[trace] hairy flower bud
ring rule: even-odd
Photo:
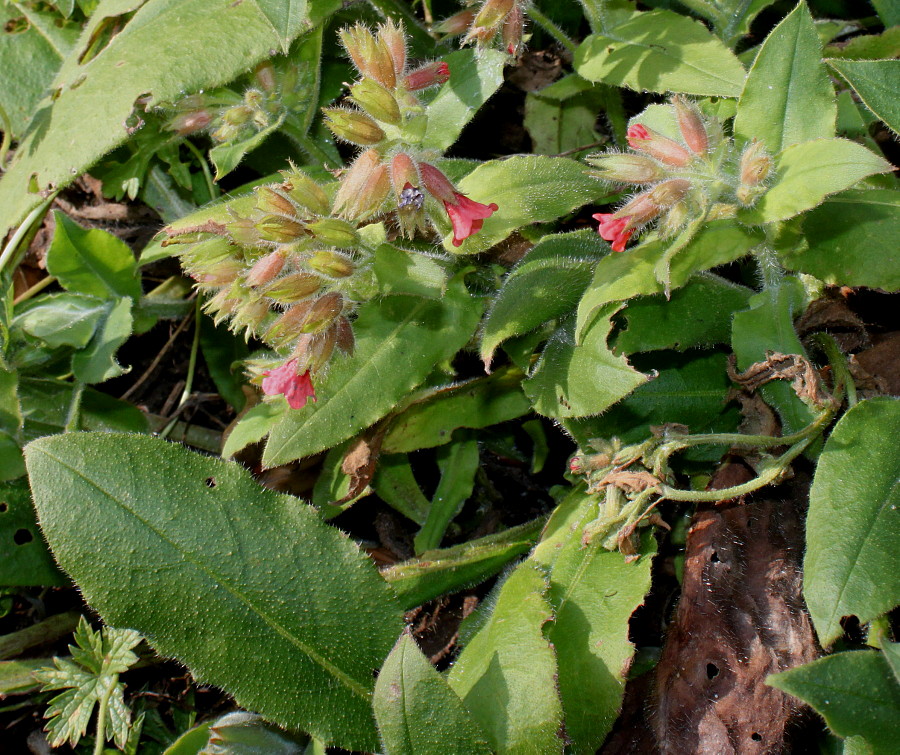
[[[268,215],[260,221],[256,223],[256,227],[262,239],[277,243],[290,243],[295,241],[305,235],[306,231],[302,224],[277,215]]]
[[[318,215],[329,215],[331,205],[327,196],[320,186],[296,167],[292,166],[289,170],[280,172],[285,180],[280,187],[282,191],[300,206]]]
[[[181,136],[186,136],[195,133],[208,127],[212,121],[212,115],[206,108],[194,111],[182,113],[174,117],[168,124],[168,129],[174,131]]]
[[[403,153],[399,153],[393,159],[391,163],[391,181],[398,203],[403,206],[404,191],[410,188],[417,189],[421,186],[421,180],[415,164],[409,156]]]
[[[253,115],[253,110],[245,105],[239,105],[226,109],[222,116],[224,123],[233,126],[238,126],[243,125],[249,121]]]
[[[419,91],[436,85],[445,83],[450,77],[450,71],[447,63],[438,61],[426,64],[414,70],[406,75],[403,81],[405,88],[409,91]]]
[[[264,61],[257,66],[254,72],[255,78],[261,89],[268,92],[272,92],[275,88],[276,84],[274,67],[270,61]]]
[[[279,188],[271,186],[261,186],[256,188],[257,200],[256,206],[261,212],[288,216],[292,218],[297,215],[297,209],[293,202],[285,196]]]
[[[444,174],[437,168],[427,163],[421,162],[418,166],[422,181],[428,192],[437,199],[446,202],[455,202],[456,191],[454,186]]]
[[[252,287],[266,284],[272,281],[282,270],[285,262],[285,257],[280,251],[274,251],[262,257],[255,263],[246,276],[245,282],[248,286]]]
[[[343,29],[339,32],[342,42],[358,71],[363,75],[374,79],[389,89],[393,89],[396,85],[396,76],[392,52],[385,40],[381,36],[375,37],[370,30],[361,24]]]
[[[233,209],[227,208],[233,220],[225,224],[226,229],[230,238],[237,244],[244,246],[252,247],[258,245],[262,238],[260,231],[257,229],[255,220],[238,215]]]
[[[683,139],[688,148],[696,154],[706,154],[709,148],[709,138],[700,113],[696,105],[682,97],[674,97],[673,102],[676,120]]]
[[[342,278],[347,277],[353,274],[355,267],[352,260],[345,255],[334,251],[326,250],[321,250],[316,252],[309,257],[305,261],[308,267],[315,271],[333,278]]]
[[[672,206],[681,200],[687,194],[691,187],[691,183],[685,179],[671,179],[660,184],[653,188],[649,193],[651,200],[660,208],[667,208]]]
[[[286,276],[275,281],[265,289],[265,295],[281,304],[291,304],[308,298],[319,292],[323,284],[322,279],[315,275],[302,272],[298,272]]]
[[[761,142],[754,140],[745,148],[740,163],[740,181],[742,185],[751,187],[756,186],[765,180],[770,173],[773,162]]]
[[[270,313],[269,304],[263,299],[258,299],[254,300],[245,300],[239,303],[231,314],[232,323],[231,327],[236,330],[244,328],[255,334]]]
[[[360,111],[338,108],[327,108],[322,110],[326,117],[326,124],[336,137],[345,141],[362,146],[372,146],[384,140],[386,134],[371,117]]]
[[[387,166],[383,164],[377,151],[370,149],[360,155],[344,177],[335,198],[334,208],[335,212],[345,218],[362,219],[379,211],[390,190]]]
[[[433,27],[433,31],[439,34],[449,36],[456,36],[462,34],[468,30],[475,18],[477,11],[473,8],[468,8],[445,19]]]
[[[374,118],[385,123],[396,125],[401,122],[401,113],[396,99],[390,91],[372,79],[366,78],[352,86],[350,90],[352,101]]]
[[[386,22],[378,27],[378,34],[388,51],[392,60],[395,73],[398,77],[402,74],[406,67],[407,58],[406,37],[402,26],[395,23],[392,19],[388,19]]]
[[[337,218],[324,218],[307,225],[308,230],[319,240],[326,244],[340,248],[352,248],[358,243],[359,237],[353,225]]]
[[[524,13],[521,6],[517,2],[504,21],[501,33],[504,48],[509,55],[515,56],[519,54],[521,48],[524,31]]]
[[[664,167],[654,159],[643,155],[610,153],[610,154],[589,156],[586,161],[600,170],[589,174],[595,177],[615,182],[640,184],[651,183],[660,179],[666,174]]]
[[[635,124],[628,128],[627,135],[628,144],[633,149],[644,152],[665,164],[676,167],[683,167],[689,164],[693,159],[693,155],[680,144],[651,130],[640,124]]]

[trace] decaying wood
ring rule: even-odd
[[[800,478],[764,496],[700,507],[693,517],[687,540],[682,593],[658,664],[650,680],[641,680],[648,692],[636,700],[640,683],[627,693],[623,718],[604,748],[603,753],[659,753],[667,755],[708,754],[712,755],[780,753],[791,751],[787,741],[791,722],[800,713],[796,700],[764,684],[767,675],[809,662],[818,655],[814,633],[801,596],[803,525],[808,489]],[[718,488],[738,484],[753,474],[738,464],[727,464],[715,481]]]

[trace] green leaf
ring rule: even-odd
[[[37,524],[27,479],[23,477],[12,482],[0,483],[0,586],[61,586],[69,584],[64,575],[60,572],[44,542]]]
[[[29,189],[36,183],[38,190],[66,186],[99,159],[128,138],[125,122],[163,102],[174,102],[188,93],[223,85],[267,58],[304,24],[298,13],[316,25],[337,6],[336,0],[314,0],[301,4],[291,0],[273,0],[234,3],[230,0],[150,0],[144,3],[127,3],[128,8],[140,6],[100,54],[80,63],[91,36],[90,26],[66,60],[53,85],[58,97],[38,111],[18,148],[15,160],[0,182],[0,204],[5,210],[0,232],[3,237],[9,227],[16,226],[43,198]],[[149,95],[145,104],[135,106],[138,99]],[[90,23],[102,21],[95,12]]]
[[[373,706],[386,755],[442,755],[446,753],[487,754],[491,752],[484,733],[443,677],[432,667],[408,632],[403,632],[381,669],[375,687]]]
[[[810,274],[830,284],[852,286],[864,286],[892,291],[900,289],[900,251],[895,241],[900,235],[900,190],[851,190],[828,199],[819,207],[807,213],[802,219],[806,244],[782,254],[782,262],[788,269]]]
[[[270,433],[263,459],[265,466],[276,466],[329,448],[369,426],[390,412],[401,398],[427,377],[437,363],[450,357],[468,341],[477,324],[482,308],[479,301],[470,297],[458,279],[449,286],[447,295],[440,301],[404,296],[389,296],[362,306],[354,326],[356,345],[353,357],[336,361],[321,384],[316,386],[318,402],[284,414]]]
[[[0,661],[0,695],[11,695],[30,694],[39,688],[39,684],[33,677],[34,672],[52,663],[53,658],[32,658],[20,660]]]
[[[598,136],[595,127],[598,112],[602,111],[605,98],[599,88],[576,74],[570,74],[537,92],[531,92],[526,95],[524,125],[532,140],[532,151],[536,154],[557,154],[597,142]]]
[[[885,658],[894,676],[895,681],[900,685],[900,643],[883,640],[881,646]]]
[[[267,127],[259,131],[249,138],[235,142],[228,142],[214,146],[209,152],[209,158],[216,170],[214,181],[220,180],[235,169],[247,153],[251,152],[263,143],[269,136],[280,128],[284,121],[285,113],[282,113],[278,119]]]
[[[870,0],[883,24],[887,28],[900,24],[900,8],[894,0]]]
[[[896,93],[898,80],[900,80],[900,60],[838,60],[830,59],[825,61],[851,85],[865,105],[889,127],[896,133],[900,133],[900,106],[897,101]]]
[[[738,219],[743,223],[768,223],[786,219],[817,206],[829,195],[849,188],[862,179],[874,174],[890,172],[893,168],[884,159],[857,143],[838,138],[822,139],[791,145],[778,156],[776,181],[761,198],[755,207],[739,212]]]
[[[117,297],[139,298],[141,293],[140,281],[137,276],[137,267],[134,256],[126,244],[108,232],[98,229],[86,230],[57,210],[54,215],[56,229],[46,260],[48,272],[58,278],[62,286],[71,292],[107,299]]]
[[[576,334],[580,341],[587,326],[591,324],[598,310],[610,302],[623,301],[639,295],[652,295],[663,291],[664,285],[657,280],[655,269],[667,246],[665,242],[654,240],[641,245],[625,253],[608,255],[596,265],[593,280],[579,303]],[[673,290],[685,285],[695,273],[736,260],[745,255],[764,239],[758,231],[739,226],[729,219],[708,223],[687,246],[676,254],[671,261],[668,283]]]
[[[378,282],[380,294],[405,294],[430,298],[442,298],[448,279],[448,272],[445,265],[433,258],[414,252],[399,249],[390,244],[383,243],[376,250],[372,268]]]
[[[68,741],[73,747],[84,736],[95,705],[108,696],[104,731],[113,738],[120,749],[124,747],[129,731],[131,713],[124,701],[124,688],[117,676],[137,662],[138,656],[131,650],[141,642],[141,635],[133,630],[108,627],[99,632],[94,632],[83,616],[74,634],[76,646],[69,645],[73,659],[54,658],[55,668],[45,668],[34,673],[35,679],[42,683],[42,690],[66,690],[51,700],[45,714],[51,746],[57,747]]]
[[[768,36],[756,57],[741,95],[734,123],[735,135],[745,140],[758,139],[772,154],[780,152],[790,145],[833,136],[837,112],[834,91],[825,67],[821,61],[821,45],[811,16],[805,3],[801,2]]]
[[[448,526],[461,510],[464,503],[471,496],[479,463],[479,450],[477,440],[465,439],[438,448],[437,461],[441,476],[430,505],[427,517],[414,541],[417,554],[439,547]]]
[[[489,310],[482,327],[480,353],[483,360],[489,362],[498,345],[508,338],[526,333],[551,320],[569,315],[578,302],[591,279],[597,262],[608,253],[608,246],[594,231],[585,230],[572,233],[547,236],[540,240],[509,273]]]
[[[209,729],[212,721],[208,721],[187,731],[180,736],[164,751],[163,755],[199,755],[202,749],[207,745],[209,737]]]
[[[51,348],[66,346],[81,348],[86,346],[93,336],[98,325],[109,311],[109,301],[81,294],[60,293],[44,296],[26,303],[16,315],[12,323],[12,328],[18,328],[29,335],[41,340]]]
[[[843,616],[856,615],[863,624],[890,610],[900,602],[900,588],[896,576],[900,571],[900,459],[891,440],[900,433],[900,401],[889,398],[874,398],[860,403],[848,411],[832,431],[821,454],[811,490],[806,536],[807,547],[804,564],[804,595],[821,643],[827,647],[843,633],[839,622]]]
[[[637,13],[604,34],[592,34],[575,50],[574,69],[586,79],[629,88],[639,91],[678,92],[701,95],[735,97],[739,95],[744,82],[744,69],[733,53],[700,22],[667,10],[656,10],[644,13]]]
[[[887,28],[881,33],[858,35],[835,44],[828,45],[823,51],[826,57],[842,59],[872,61],[880,59],[893,59],[900,54],[900,27],[896,26],[892,28]],[[842,36],[847,33],[842,31]]]
[[[512,755],[529,753],[562,753],[563,744],[557,735],[563,717],[555,682],[557,668],[554,650],[543,635],[543,627],[553,616],[544,594],[548,586],[543,570],[535,564],[527,562],[518,566],[509,576],[498,593],[493,611],[484,626],[470,640],[449,672],[448,682],[483,728],[493,750]]]
[[[262,402],[245,411],[228,434],[221,453],[222,457],[227,459],[233,456],[248,445],[261,441],[283,418],[290,410],[284,402]]]
[[[65,434],[37,440],[26,448],[26,460],[41,524],[59,562],[76,581],[88,602],[110,623],[135,627],[162,655],[179,658],[199,680],[225,688],[242,705],[283,726],[302,729],[348,749],[372,750],[378,745],[370,704],[373,670],[379,667],[401,628],[401,617],[387,586],[353,542],[320,520],[317,513],[294,498],[265,490],[239,465],[200,455],[151,437],[104,434]]]
[[[226,714],[210,724],[208,730],[208,742],[203,742],[202,755],[301,755],[305,749],[300,745],[308,742],[308,737],[299,734],[297,738],[291,736],[281,728],[266,721],[257,714],[244,711],[236,711]]]
[[[543,538],[531,558],[551,572],[549,598],[556,618],[549,628],[548,638],[555,648],[558,662],[558,684],[565,717],[566,733],[574,753],[595,752],[602,744],[619,713],[627,672],[634,648],[628,637],[630,616],[643,602],[650,585],[650,573],[655,544],[652,538],[646,538],[638,560],[628,562],[620,552],[607,550],[598,542],[584,547],[581,532],[597,515],[597,496],[589,496],[576,488],[557,508],[547,525]]]
[[[482,428],[519,417],[528,412],[531,405],[522,393],[521,384],[523,373],[515,367],[508,366],[499,369],[489,376],[436,389],[424,400],[416,402],[393,419],[382,443],[382,452],[392,454],[439,446],[450,442],[453,431],[458,428]]]
[[[794,318],[802,314],[809,302],[801,281],[793,277],[786,277],[776,286],[767,288],[750,298],[748,308],[735,314],[732,321],[732,344],[739,370],[747,370],[753,363],[765,361],[769,351],[805,356],[805,350],[794,328]],[[811,422],[815,414],[798,396],[787,380],[775,380],[762,386],[758,391],[766,401],[778,411],[785,435],[798,432]]]
[[[649,378],[632,368],[625,357],[615,355],[608,347],[607,340],[612,328],[611,317],[619,308],[619,304],[613,304],[601,311],[578,344],[574,342],[571,325],[560,329],[548,343],[531,376],[523,382],[524,391],[532,401],[535,411],[552,418],[580,417],[598,414],[625,396]]]
[[[115,353],[132,333],[133,318],[131,313],[133,300],[124,296],[116,301],[110,301],[105,316],[87,347],[75,353],[72,362],[72,370],[77,380],[87,384],[98,383],[118,376],[128,371],[120,366],[115,359]]]
[[[469,49],[453,52],[444,58],[452,76],[438,91],[427,107],[427,126],[423,141],[423,147],[443,152],[456,142],[465,125],[472,119],[484,103],[490,98],[503,82],[503,70],[508,56],[498,51],[490,49],[474,50]]]
[[[342,4],[341,0],[306,0],[306,2],[297,2],[293,0],[251,0],[255,4],[270,23],[280,43],[282,52],[286,54],[289,50],[290,44],[297,36],[322,22],[326,18],[341,8]]]
[[[538,519],[499,533],[467,541],[456,546],[424,552],[420,558],[398,563],[382,570],[381,574],[390,584],[399,597],[405,611],[447,593],[452,593],[478,584],[496,574],[515,558],[526,553],[530,550],[544,525],[544,519]]]
[[[16,372],[0,368],[0,480],[12,480],[25,474],[24,465],[20,448],[22,441],[23,415],[19,395],[19,379]]]
[[[426,520],[430,503],[420,488],[406,454],[383,454],[380,458],[371,483],[373,489],[382,500],[397,511],[421,526]]]
[[[746,307],[752,292],[744,286],[737,285],[711,274],[706,273],[692,277],[684,287],[672,292],[668,301],[662,293],[631,301],[621,315],[627,326],[615,339],[615,349],[630,355],[636,352],[664,349],[684,350],[730,342],[731,333],[730,320],[735,311]]]
[[[4,3],[0,8],[0,28],[5,29],[0,35],[0,70],[16,73],[0,77],[0,105],[10,120],[12,137],[20,137],[37,109],[38,104],[47,91],[59,66],[78,36],[78,26],[73,24],[56,24],[58,17],[54,14],[39,11],[25,4]]]
[[[890,755],[895,752],[900,733],[900,689],[882,653],[875,651],[864,650],[838,653],[768,677],[766,683],[807,702],[821,714],[832,731],[843,737],[861,736],[871,745],[874,755]]]
[[[459,190],[473,200],[487,204],[494,203],[500,208],[491,217],[485,220],[482,230],[467,239],[457,248],[452,246],[452,233],[444,238],[444,248],[458,253],[469,254],[483,251],[509,236],[514,230],[533,223],[552,221],[592,201],[603,192],[601,185],[587,175],[585,166],[571,159],[534,155],[519,155],[483,163],[459,182]]]

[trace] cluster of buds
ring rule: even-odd
[[[499,40],[503,49],[510,55],[518,56],[522,48],[525,13],[523,0],[482,0],[480,8],[474,8],[478,0],[467,0],[468,7],[436,25],[433,31],[446,36],[456,36],[463,35],[462,44],[476,43],[479,48],[487,47]]]
[[[276,361],[255,361],[248,367],[266,395],[284,394],[292,408],[302,408],[309,398],[316,398],[311,378],[325,367],[336,349],[347,354],[353,351],[354,339],[350,319],[358,301],[371,294],[368,257],[354,224],[335,216],[331,201],[321,187],[297,168],[282,171],[282,183],[257,187],[255,208],[246,216],[229,207],[232,219],[223,225],[209,224],[202,230],[225,237],[229,243],[223,244],[221,238],[206,238],[187,247],[180,255],[184,269],[197,281],[197,287],[209,295],[205,308],[217,321],[228,320],[231,328],[258,338],[285,356]],[[174,244],[194,241],[190,236],[173,238]]]
[[[614,212],[594,214],[600,236],[610,242],[613,251],[621,252],[634,234],[656,222],[660,238],[671,236],[697,215],[708,214],[714,206],[718,215],[731,213],[738,206],[750,206],[766,191],[765,180],[771,171],[772,161],[760,143],[753,141],[745,147],[738,158],[734,142],[724,138],[718,123],[704,117],[695,104],[681,97],[674,97],[672,105],[681,141],[671,139],[639,123],[632,124],[626,132],[630,152],[593,155],[586,160],[597,169],[590,175],[615,184],[638,186],[644,189]]]
[[[376,34],[361,24],[341,31],[341,41],[361,77],[349,88],[352,107],[325,108],[326,123],[337,138],[363,149],[344,176],[336,196],[334,210],[339,217],[358,223],[391,210],[395,211],[402,235],[411,238],[445,213],[451,224],[454,245],[459,246],[464,239],[480,230],[485,219],[498,209],[496,204],[480,204],[460,193],[440,170],[428,161],[435,157],[420,147],[427,128],[427,112],[416,93],[447,81],[451,75],[446,62],[432,62],[413,68],[409,67],[404,33],[400,27],[390,21],[378,27]]]
[[[232,143],[246,140],[276,122],[284,111],[291,106],[290,100],[295,96],[292,90],[300,73],[294,65],[283,64],[276,68],[270,61],[264,61],[254,70],[254,85],[246,88],[242,96],[228,89],[222,89],[190,95],[179,100],[174,107],[174,113],[169,119],[167,128],[182,136],[186,136],[203,131],[208,132],[213,141],[219,143]]]

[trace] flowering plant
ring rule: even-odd
[[[110,730],[124,752],[323,751],[327,747],[386,753],[790,750],[794,730],[828,750],[861,744],[887,753],[896,737],[877,709],[859,712],[857,689],[885,701],[897,697],[891,614],[896,605],[896,451],[883,440],[899,433],[893,300],[900,286],[897,258],[896,107],[889,95],[897,63],[888,56],[896,15],[882,2],[858,22],[829,20],[834,4],[800,2],[783,17],[765,3],[684,1],[686,13],[614,0],[563,5],[522,0],[479,0],[458,6],[383,0],[369,4],[149,0],[126,9],[83,1],[6,3],[0,59],[39,60],[25,80],[0,84],[0,216],[9,227],[0,256],[6,303],[0,314],[1,583],[14,586],[4,631],[19,629],[61,596],[122,630],[80,630],[64,668],[97,665],[107,638],[144,636],[154,654],[138,650],[150,690],[114,674],[87,697],[99,705],[96,752]],[[87,736],[89,705],[67,724],[71,742]],[[808,703],[828,724],[797,724],[794,713]],[[192,675],[175,680],[159,658],[176,658]],[[47,711],[51,733],[63,718],[59,702]],[[9,731],[28,737],[18,705]],[[0,695],[22,691],[0,674]]]

